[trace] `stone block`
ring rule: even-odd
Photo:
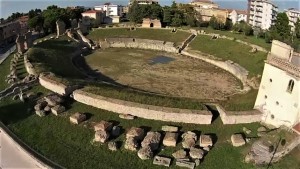
[[[99,130],[95,132],[95,139],[93,139],[97,142],[105,143],[109,138],[109,136],[110,136],[108,132]]]
[[[171,163],[171,158],[158,156],[155,156],[153,162],[153,164],[158,165],[169,167]]]
[[[137,140],[142,140],[144,136],[144,130],[141,128],[133,127],[132,126],[126,134],[126,139],[131,137]]]
[[[182,167],[190,169],[194,169],[195,167],[195,162],[181,161],[176,161],[176,165],[180,167]]]
[[[178,137],[178,133],[168,132],[165,134],[164,140],[163,138],[163,145],[172,147],[176,147]]]
[[[74,124],[79,124],[84,121],[86,120],[86,115],[82,113],[78,112],[76,112],[76,113],[70,116],[70,122]]]
[[[199,148],[191,147],[189,153],[190,157],[194,159],[202,159],[204,155],[204,151],[203,150]]]
[[[161,138],[161,134],[158,132],[148,132],[144,139],[141,143],[142,148],[143,147],[148,147],[148,145],[151,149],[153,151],[157,150],[159,147],[160,142]]]
[[[36,110],[36,114],[41,117],[42,117],[46,116],[46,112],[43,110]]]
[[[202,135],[201,134],[199,143],[200,147],[212,147],[213,145],[212,137],[209,135]]]
[[[117,151],[118,147],[116,143],[117,142],[112,141],[110,142],[108,142],[108,146],[109,150],[113,151]]]
[[[231,141],[233,146],[236,147],[242,146],[246,144],[246,142],[242,134],[233,134],[231,137]]]
[[[142,147],[138,152],[138,157],[143,160],[150,159],[153,157],[153,153],[150,147],[148,146],[144,147]]]
[[[162,131],[169,132],[177,132],[178,131],[178,127],[174,126],[162,126]]]
[[[65,107],[60,105],[58,105],[56,106],[51,108],[51,112],[55,115],[57,116],[58,115],[64,112],[65,111]]]
[[[128,150],[135,151],[137,150],[139,146],[136,139],[132,137],[130,137],[126,139],[125,143],[124,148]]]
[[[105,131],[110,132],[113,126],[114,125],[110,122],[108,122],[103,120],[101,121],[94,126],[94,131]]]
[[[131,120],[135,119],[135,116],[128,114],[120,114],[119,117],[120,118],[124,119]]]
[[[187,154],[187,153],[184,149],[180,149],[182,150],[179,150],[173,153],[172,156],[176,159],[182,159],[186,158]]]

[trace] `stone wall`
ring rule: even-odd
[[[247,79],[248,75],[248,71],[244,68],[237,64],[231,61],[223,61],[211,59],[202,55],[192,53],[185,51],[180,52],[184,55],[198,59],[200,59],[204,61],[214,65],[229,72],[239,79],[243,84],[244,90],[245,91],[249,91],[250,89],[250,87],[248,85]]]
[[[188,45],[196,36],[197,35],[192,33],[182,44],[180,48],[180,51],[184,50]]]
[[[256,110],[244,111],[228,111],[226,112],[223,107],[219,106],[221,105],[216,105],[216,107],[220,115],[221,119],[224,125],[225,124],[240,124],[249,123],[260,122],[262,118],[262,113]]]
[[[74,90],[78,88],[78,86],[69,86],[54,80],[52,79],[54,78],[50,76],[54,76],[53,74],[49,73],[41,73],[39,77],[39,81],[40,85],[41,85],[47,89],[52,91],[56,93],[61,95],[66,96],[72,93]]]
[[[106,42],[100,42],[100,46],[102,46],[102,43],[108,42],[109,47],[124,48],[134,48],[145,49],[156,50],[174,53],[179,53],[179,48],[177,48],[173,42],[167,42],[156,40],[143,39],[131,38],[108,38],[104,41]]]
[[[28,57],[26,53],[24,56],[24,65],[26,70],[28,74],[37,76],[38,75],[35,69],[34,68],[33,64],[29,62],[31,61],[28,60]]]
[[[113,112],[121,114],[130,114],[139,117],[147,119],[166,121],[175,122],[187,123],[200,124],[211,124],[212,118],[212,113],[206,110],[189,110],[185,109],[169,108],[142,104],[125,101],[104,97],[80,90],[75,90],[73,93],[73,98],[77,101],[87,105]]]

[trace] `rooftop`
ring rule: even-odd
[[[88,11],[82,12],[87,14],[90,13],[101,13],[103,11],[97,10],[90,10]]]

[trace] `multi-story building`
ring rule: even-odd
[[[114,5],[110,3],[106,3],[103,5],[93,7],[95,8],[95,10],[105,11],[107,17],[108,16],[121,16],[123,8],[121,7],[123,6],[118,5]]]
[[[229,14],[229,19],[231,19],[233,24],[234,24],[238,23],[242,21],[247,22],[247,11],[243,10],[231,10]]]
[[[7,44],[15,41],[17,36],[20,32],[20,25],[19,21],[13,21],[15,22],[11,22],[0,24],[0,45],[5,45]]]
[[[277,14],[278,12],[278,7],[272,3],[268,0],[248,0],[248,23],[252,26],[256,28],[260,28],[264,30],[266,30],[268,29],[275,23]]]
[[[291,27],[292,31],[296,30],[295,29],[295,23],[296,23],[299,18],[300,20],[300,11],[293,8],[291,8],[285,11],[285,12],[287,15],[289,19],[289,24]]]
[[[129,5],[133,5],[131,4],[135,1],[139,4],[146,5],[154,4],[158,4],[159,2],[159,0],[131,0],[129,1]]]
[[[95,10],[88,10],[90,11],[83,12],[82,15],[82,24],[88,27],[94,26],[98,26],[105,21],[104,20],[105,15],[103,11]]]
[[[293,128],[300,133],[300,54],[295,52],[292,47],[284,43],[274,40],[272,43],[271,51],[268,56],[264,66],[264,69],[258,94],[256,100],[254,108],[257,109],[263,113],[262,122],[278,127],[285,126],[289,128]]]
[[[210,9],[211,8],[219,8],[219,5],[215,3],[211,0],[192,0],[189,4],[195,7]]]

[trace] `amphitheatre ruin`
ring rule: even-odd
[[[168,28],[146,28],[127,26],[94,29],[88,34],[80,23],[73,24],[72,28],[66,30],[63,21],[57,21],[57,33],[28,43],[29,34],[18,39],[18,52],[10,62],[11,73],[6,80],[13,84],[0,93],[0,99],[6,101],[10,97],[28,104],[26,117],[15,124],[10,125],[12,129],[21,132],[35,125],[49,140],[37,133],[24,133],[24,141],[31,147],[36,144],[31,153],[45,166],[75,168],[95,168],[99,167],[116,168],[126,165],[130,168],[159,168],[163,166],[195,168],[200,165],[209,168],[221,167],[215,163],[215,158],[225,158],[221,160],[232,168],[240,167],[253,168],[252,162],[259,165],[278,161],[300,143],[299,136],[279,130],[285,138],[287,144],[278,146],[276,150],[269,151],[268,147],[260,139],[275,133],[260,124],[263,115],[254,105],[262,73],[257,69],[250,69],[246,63],[227,58],[243,56],[250,60],[258,60],[262,68],[268,50],[256,45],[229,37],[216,34],[211,34],[201,30]],[[215,51],[207,52],[199,49],[206,45],[221,43],[228,43],[228,56],[223,58]],[[27,73],[24,79],[18,75],[18,68],[20,61]],[[250,154],[261,146],[267,149],[256,156]],[[230,51],[232,43],[242,51],[238,53]],[[53,151],[46,146],[52,144],[58,148]],[[234,156],[239,162],[230,160],[230,155]],[[81,164],[69,164],[75,159]],[[31,138],[37,138],[31,143]],[[129,159],[132,163],[128,164]]]

